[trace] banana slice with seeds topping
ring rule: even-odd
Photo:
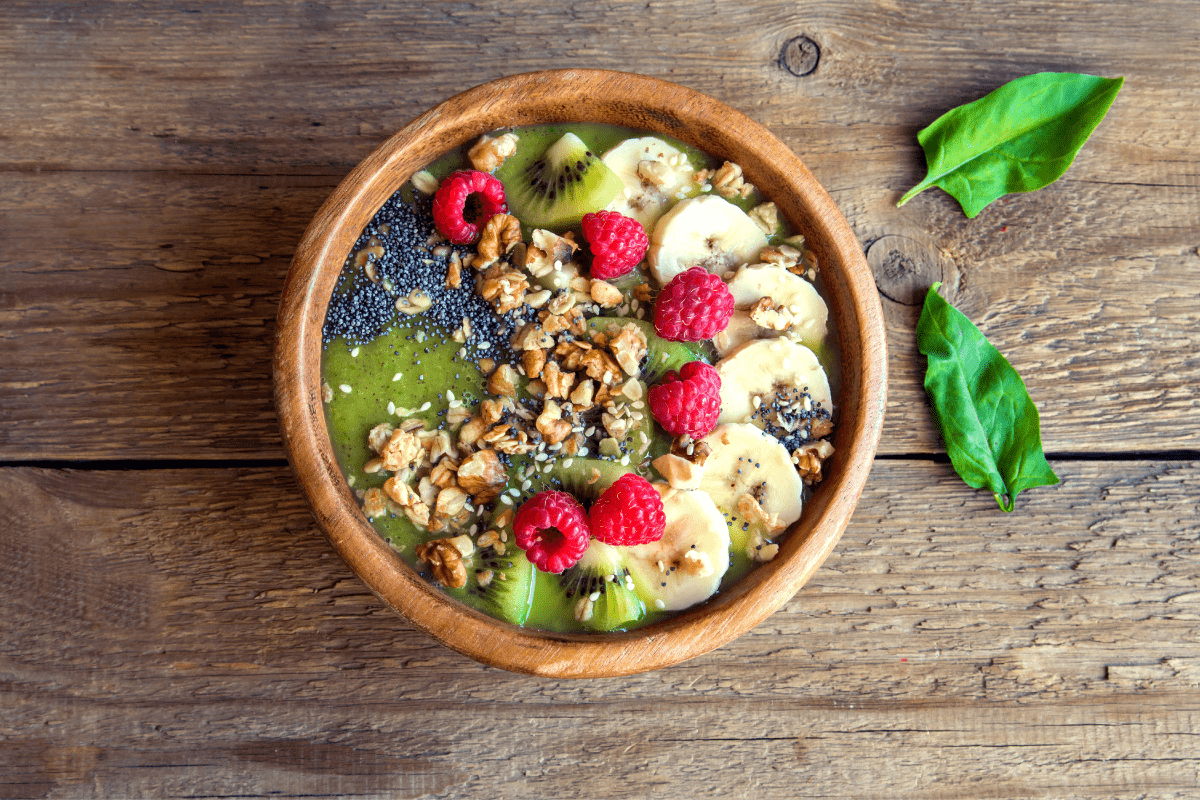
[[[767,244],[767,237],[753,220],[737,206],[717,196],[706,195],[682,200],[658,220],[650,237],[649,262],[652,274],[663,286],[679,273],[700,265],[714,274],[721,275],[753,260]]]

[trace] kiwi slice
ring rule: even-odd
[[[535,569],[522,550],[516,546],[510,528],[502,555],[493,546],[477,547],[475,551],[465,562],[467,582],[463,588],[446,589],[447,593],[478,610],[517,625],[523,625],[528,618],[533,600]]]
[[[561,231],[578,226],[585,214],[603,209],[624,187],[622,180],[589,149],[586,143],[573,133],[566,133],[539,156],[518,151],[497,170],[496,175],[503,183],[510,212],[530,227]]]
[[[632,588],[632,580],[623,564],[623,557],[618,549],[593,539],[579,562],[562,573],[558,580],[566,601],[573,606],[577,620],[589,629],[597,631],[611,631],[625,628],[640,621],[647,613],[644,603]]]

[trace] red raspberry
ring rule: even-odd
[[[721,381],[716,369],[701,361],[691,361],[682,367],[678,376],[673,371],[667,373],[663,382],[649,388],[647,398],[652,415],[666,431],[674,436],[688,435],[697,440],[707,435],[716,427],[720,411],[720,391]]]
[[[471,244],[479,237],[482,226],[495,214],[507,212],[504,189],[500,180],[485,172],[468,170],[453,173],[441,182],[433,200],[432,213],[437,229],[454,244]]]
[[[608,279],[625,275],[636,267],[645,256],[649,243],[645,230],[637,220],[612,211],[601,211],[585,214],[582,219],[582,228],[593,257],[591,272],[593,278]]]
[[[614,546],[635,545],[658,541],[663,535],[665,528],[665,516],[663,502],[657,490],[645,479],[633,473],[627,473],[611,485],[591,507],[590,517],[593,533],[598,540]]]
[[[591,535],[585,510],[572,495],[561,491],[542,491],[525,502],[516,513],[513,521],[516,545],[523,549],[531,562],[540,570],[551,573],[560,573],[577,563],[587,549]]]
[[[672,278],[663,289],[656,301],[654,311],[654,326],[660,337],[674,341],[699,341],[711,338],[727,327],[734,308],[734,299],[725,283],[717,276],[710,273],[702,267],[696,266]]]

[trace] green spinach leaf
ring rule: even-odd
[[[1039,414],[1019,374],[967,317],[938,295],[939,282],[928,290],[917,328],[918,350],[928,358],[924,383],[949,456],[956,471],[970,487],[990,489],[1003,511],[1012,512],[1019,492],[1060,482],[1045,459],[1040,437]]]
[[[1007,193],[1033,191],[1054,182],[1069,168],[1077,152],[1108,111],[1124,80],[1071,73],[1038,73],[1013,80],[980,99],[947,112],[918,134],[918,140],[925,152],[929,174],[899,200],[898,207],[929,186],[939,186],[958,200],[968,218],[973,218],[987,205]]]

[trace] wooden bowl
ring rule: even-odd
[[[766,618],[793,596],[826,558],[846,526],[865,483],[880,436],[886,388],[886,344],[878,293],[858,241],[837,207],[796,155],[759,124],[715,99],[658,79],[610,71],[564,70],[524,74],[497,80],[454,96],[411,122],[357,166],[318,211],[295,254],[280,304],[274,362],[276,399],[285,450],[320,526],[342,558],[383,602],[444,644],[483,663],[519,672],[558,677],[598,677],[638,673],[677,663],[724,645]],[[579,635],[549,633],[514,626],[469,609],[425,581],[397,555],[367,521],[340,470],[326,430],[321,391],[322,324],[337,276],[362,229],[386,200],[420,168],[448,150],[503,126],[564,122],[606,122],[666,134],[741,165],[745,173],[809,241],[817,255],[842,355],[842,384],[837,408],[836,453],[826,465],[826,475],[776,557],[707,603],[658,624],[626,633]]]

